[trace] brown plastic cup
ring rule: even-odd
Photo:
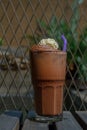
[[[31,63],[31,69],[32,81],[34,89],[35,97],[35,105],[37,114],[47,116],[51,116],[58,115],[62,114],[63,102],[63,87],[65,79],[66,67],[66,52],[55,50],[57,49],[51,49],[47,48],[49,49],[31,49],[30,53]]]

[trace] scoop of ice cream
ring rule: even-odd
[[[39,45],[46,45],[50,46],[55,49],[58,49],[59,47],[58,43],[53,39],[49,38],[47,39],[42,39],[39,43]]]

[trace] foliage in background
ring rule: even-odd
[[[0,38],[0,47],[3,43],[3,40],[4,39]]]
[[[49,23],[48,24],[44,21],[38,20],[37,23],[37,28],[38,28],[34,36],[28,35],[27,36],[28,40],[29,39],[30,46],[31,45],[34,43],[38,43],[41,39],[51,37],[49,38],[54,38],[58,43],[60,47],[60,49],[62,49],[63,43],[61,39],[61,35],[64,34],[67,39],[68,43],[67,54],[67,61],[69,68],[69,69],[73,76],[78,77],[80,79],[85,79],[87,82],[87,49],[86,51],[87,45],[87,28],[83,30],[82,34],[78,35],[78,30],[77,32],[79,20],[80,19],[79,8],[79,4],[82,4],[83,0],[74,0],[71,7],[73,12],[73,14],[69,22],[69,23],[65,20],[67,19],[62,19],[59,21],[58,22],[56,16],[52,16],[52,17]],[[77,65],[79,69],[78,73],[76,73],[77,71]]]
[[[85,29],[84,27],[82,34],[80,35],[79,42],[79,46],[78,53],[77,57],[78,55],[77,62],[79,66],[79,69],[82,75],[83,76],[78,77],[82,80],[86,79],[84,80],[87,81],[87,26]]]

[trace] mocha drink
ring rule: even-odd
[[[45,45],[35,45],[31,48],[30,52],[31,64],[31,69],[32,81],[34,89],[35,97],[35,106],[37,114],[47,116],[60,115],[62,113],[63,101],[63,87],[65,79],[66,67],[66,52],[61,51],[52,47],[53,46]]]

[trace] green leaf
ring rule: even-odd
[[[78,0],[74,0],[73,4],[72,5],[72,10],[74,11],[78,6]]]
[[[3,43],[3,40],[4,39],[0,38],[0,47]]]
[[[83,0],[78,0],[78,3],[81,4],[85,1]]]
[[[55,28],[57,25],[58,24],[57,19],[55,16],[52,16],[50,23],[50,26]]]
[[[42,21],[38,20],[37,23],[38,24],[40,28],[46,29],[47,27],[47,25],[45,21]]]
[[[77,61],[80,63],[81,62],[81,58],[79,57],[77,57]]]
[[[84,0],[74,0],[73,4],[72,5],[72,10],[74,11],[78,6],[78,4],[82,4]]]
[[[78,26],[80,16],[79,18],[79,10],[77,9],[74,10],[74,15],[72,17],[70,21],[70,24],[71,30],[73,34],[77,33],[76,30]]]

